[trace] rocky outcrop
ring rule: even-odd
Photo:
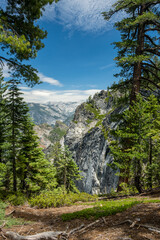
[[[105,193],[109,193],[112,188],[116,188],[118,180],[118,178],[115,174],[115,171],[107,165],[112,162],[112,157],[110,154],[109,143],[105,135],[108,127],[114,128],[115,123],[111,123],[110,118],[110,113],[113,108],[113,98],[108,91],[102,91],[96,94],[85,103],[81,104],[76,110],[73,120],[65,137],[65,144],[69,146],[70,150],[73,152],[73,156],[80,170],[83,177],[82,181],[78,181],[77,185],[80,191],[84,191],[93,194]]]
[[[49,124],[42,124],[40,125],[36,125],[34,126],[34,130],[36,133],[39,139],[40,143],[40,147],[43,147],[41,148],[46,149],[52,144],[48,137],[50,134],[50,133],[53,129],[53,127],[48,125]]]

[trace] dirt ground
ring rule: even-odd
[[[149,203],[145,204],[140,204],[133,207],[124,212],[111,216],[109,216],[99,220],[100,221],[90,227],[83,233],[76,233],[71,236],[68,240],[160,240],[160,233],[154,231],[140,225],[148,225],[160,229],[160,203]],[[82,209],[91,207],[93,206],[79,205],[80,206],[75,206],[56,208],[45,209],[41,209],[31,208],[27,206],[19,207],[13,207],[9,206],[6,210],[6,214],[10,213],[13,210],[15,210],[12,215],[17,218],[18,217],[23,217],[24,219],[32,221],[32,223],[24,225],[18,226],[13,226],[8,230],[16,232],[22,235],[31,235],[47,231],[65,231],[69,232],[71,230],[81,226],[83,224],[85,226],[96,221],[92,219],[88,220],[79,219],[65,222],[61,221],[60,215],[64,213],[72,212],[82,210]],[[160,193],[154,195],[148,196],[152,199],[160,199]],[[131,220],[132,222],[139,221],[134,225],[126,220]],[[1,236],[0,239],[4,239]]]

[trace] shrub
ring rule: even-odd
[[[56,207],[67,206],[71,205],[79,201],[84,202],[93,201],[97,200],[97,196],[93,196],[89,194],[85,193],[71,193],[73,192],[67,193],[63,188],[59,188],[52,191],[45,191],[40,194],[40,195],[33,197],[29,200],[30,205],[32,206],[36,206],[40,208]]]
[[[8,195],[7,200],[7,201],[11,202],[9,203],[15,206],[19,205],[23,205],[25,203],[26,199],[27,198],[23,197],[25,196],[19,193],[17,194],[12,194]]]

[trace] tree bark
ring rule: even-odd
[[[134,63],[133,79],[133,83],[132,87],[130,100],[130,104],[133,105],[133,101],[136,101],[136,97],[137,95],[140,91],[140,85],[141,75],[142,65],[142,61],[141,61]],[[138,30],[137,43],[138,44],[136,49],[135,56],[139,56],[143,53],[144,47],[144,42],[145,28],[144,24],[139,24]],[[145,5],[141,5],[140,14],[138,15],[142,15],[144,13],[145,9]]]
[[[150,165],[149,174],[148,180],[149,182],[149,188],[152,189],[152,168],[151,170],[152,163],[152,140],[150,136],[149,141],[149,167]]]

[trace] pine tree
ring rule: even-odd
[[[144,100],[139,94],[137,97],[137,101],[133,103],[133,105],[122,114],[122,121],[117,129],[111,132],[115,139],[115,140],[111,142],[111,151],[114,157],[113,165],[114,165],[120,169],[120,175],[124,177],[128,177],[131,183],[137,188],[138,192],[142,192],[142,176],[145,177],[142,173],[142,169],[146,168],[146,166],[149,166],[146,179],[150,180],[150,187],[154,173],[152,170],[154,162],[151,161],[152,157],[152,152],[149,147],[152,140],[152,148],[156,149],[158,146],[158,141],[153,140],[157,137],[157,133],[160,137],[160,133],[158,129],[157,122],[160,116],[160,112],[157,111],[159,106],[158,102],[154,96],[150,96],[148,100]],[[131,144],[127,144],[128,138],[130,143]],[[157,160],[155,157],[155,163]]]
[[[123,78],[118,84],[114,84],[112,87],[119,90],[128,92],[130,97],[130,102],[136,101],[136,96],[145,85],[146,88],[149,84],[149,88],[155,87],[160,89],[159,83],[160,79],[160,65],[155,62],[155,56],[160,56],[159,36],[160,22],[159,1],[149,0],[145,0],[141,1],[137,0],[133,1],[129,0],[119,0],[113,5],[113,9],[108,12],[104,12],[103,14],[106,20],[110,19],[115,13],[123,11],[126,13],[126,18],[115,24],[116,28],[121,32],[121,41],[114,43],[116,48],[118,48],[118,55],[116,58],[117,66],[122,68],[121,73],[114,75],[117,77],[119,76]]]
[[[29,84],[29,85],[33,85],[39,82],[39,78],[37,75],[37,70],[30,65],[22,63],[23,60],[28,60],[36,57],[39,50],[44,47],[44,43],[41,41],[47,36],[47,32],[40,28],[41,27],[37,24],[37,20],[43,15],[43,11],[47,4],[52,4],[53,2],[57,2],[57,0],[39,0],[41,1],[29,0],[26,1],[22,0],[6,0],[6,6],[5,10],[0,4],[0,33],[1,51],[5,54],[0,56],[0,63],[6,62],[10,69],[16,74],[16,78],[21,81],[23,80]]]
[[[55,167],[57,172],[56,176],[59,186],[64,186],[65,190],[70,191],[76,191],[75,181],[76,183],[76,181],[81,179],[80,172],[78,169],[78,167],[74,161],[72,155],[67,146],[64,147],[64,149],[62,149],[58,142],[54,147],[52,152],[53,164]]]
[[[0,162],[3,163],[4,161],[4,155],[5,141],[6,135],[5,131],[6,125],[5,123],[6,119],[5,106],[5,102],[4,95],[7,89],[4,83],[4,79],[2,73],[2,69],[0,69]]]
[[[47,160],[45,158],[44,154],[42,150],[39,146],[39,140],[33,129],[34,125],[28,115],[23,126],[20,141],[21,148],[18,155],[17,160],[17,175],[20,180],[20,189],[28,195],[35,192],[46,189],[53,189],[57,184],[55,177],[56,171],[52,164]]]
[[[7,88],[4,83],[4,79],[2,73],[2,69],[0,69],[0,188],[4,189],[5,183],[5,177],[7,172],[6,163],[7,156],[6,155],[7,144],[6,139],[6,117],[5,106],[6,102],[4,98],[4,94],[5,94]]]
[[[6,108],[7,116],[6,114],[7,130],[7,140],[10,145],[8,150],[9,154],[8,158],[9,156],[12,171],[13,183],[13,191],[17,192],[17,180],[16,165],[16,161],[20,146],[19,143],[21,132],[22,127],[25,119],[25,115],[27,114],[27,108],[26,104],[21,96],[21,93],[17,86],[19,83],[19,81],[12,79],[7,82],[8,88],[8,92],[5,96],[6,100]]]

